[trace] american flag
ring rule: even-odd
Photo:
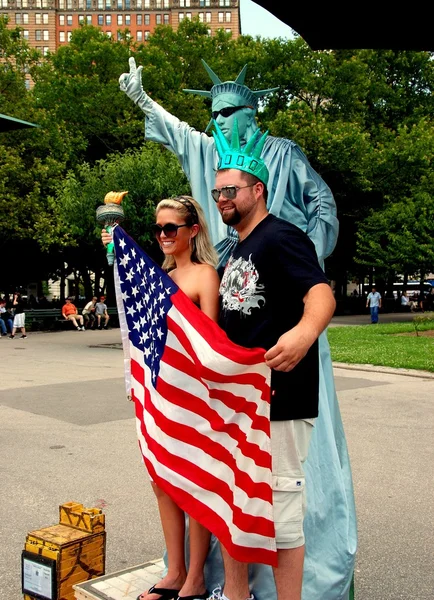
[[[231,342],[223,331],[196,306],[120,227],[116,226],[113,232],[115,248],[115,284],[124,351],[127,391],[134,402],[139,445],[150,476],[180,507],[214,534],[235,560],[277,565],[277,557],[274,534],[272,502],[270,423],[269,419],[270,371],[264,362],[262,349],[246,349]]]

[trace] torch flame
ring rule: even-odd
[[[123,199],[128,193],[128,191],[119,192],[115,192],[111,191],[112,192],[107,193],[104,199],[104,203],[107,204],[116,204],[120,205]]]

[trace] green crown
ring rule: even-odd
[[[218,170],[227,169],[237,169],[251,174],[255,176],[263,183],[267,185],[269,177],[269,172],[261,156],[262,151],[264,146],[268,131],[261,135],[260,129],[256,130],[254,134],[241,150],[237,119],[235,118],[232,133],[231,144],[229,144],[216,121],[212,121],[216,130],[212,132],[215,140],[216,147],[220,160],[218,166]]]

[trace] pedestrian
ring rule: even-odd
[[[108,314],[107,306],[105,303],[105,296],[101,296],[100,301],[96,303],[95,308],[95,316],[97,320],[97,326],[100,331],[102,328],[101,324],[101,320],[104,319],[104,325],[103,327],[106,331],[108,328],[108,322],[110,318]]]
[[[70,298],[66,298],[64,306],[62,308],[62,316],[67,320],[72,321],[73,324],[78,331],[85,331],[84,325],[83,316],[78,314],[76,306],[72,303]]]
[[[372,286],[372,291],[368,294],[366,304],[366,308],[370,307],[371,323],[374,324],[378,323],[379,318],[378,317],[379,310],[382,305],[382,298],[379,292],[377,292],[376,287]]]
[[[217,321],[219,309],[219,279],[216,269],[218,258],[210,239],[204,214],[199,204],[191,196],[181,196],[163,200],[156,207],[156,222],[153,228],[153,232],[165,256],[162,266],[181,290],[212,320]],[[192,518],[189,518],[189,543],[190,551],[188,572],[186,568],[185,547],[185,514],[165,492],[152,481],[152,486],[157,499],[168,556],[168,570],[160,582],[138,596],[138,600],[205,600],[208,596],[204,576],[204,564],[207,557],[211,533]],[[111,241],[112,237],[103,230],[101,239],[105,245]]]
[[[21,339],[26,339],[27,337],[25,327],[25,315],[24,308],[25,304],[20,293],[16,291],[13,297],[12,306],[14,311],[14,315],[13,326],[11,334],[8,338],[12,339],[15,337],[15,333],[17,329],[21,329]]]
[[[6,301],[5,297],[0,300],[0,327],[2,336],[7,336],[7,332],[12,333],[13,323],[13,317],[10,311],[8,310]]]
[[[216,131],[215,138],[220,160],[212,195],[224,224],[236,228],[239,240],[225,268],[220,285],[221,311],[219,322],[231,341],[246,347],[260,347],[265,349],[265,361],[271,369],[271,432],[274,517],[278,558],[278,566],[273,569],[278,599],[299,600],[301,596],[305,544],[303,521],[306,508],[305,482],[303,464],[306,460],[313,426],[318,413],[319,391],[319,362],[318,337],[332,318],[336,303],[328,281],[318,262],[313,243],[301,229],[269,213],[267,209],[269,171],[260,156],[267,133],[258,141],[258,136],[241,151],[237,135],[233,135],[231,147],[215,122]],[[225,576],[224,589],[214,589],[213,598],[227,600],[244,600],[251,597],[248,576],[248,564],[235,561],[222,546]]]
[[[93,330],[95,329],[95,309],[97,302],[97,298],[95,295],[85,306],[82,311],[82,313],[84,320],[85,328]]]

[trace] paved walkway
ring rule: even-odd
[[[154,578],[159,576],[157,560],[164,549],[155,501],[138,452],[132,404],[126,400],[123,379],[123,366],[119,330],[43,333],[30,334],[27,340],[0,338],[2,365],[0,381],[0,511],[0,599],[11,600],[20,599],[20,558],[27,532],[57,523],[59,504],[75,500],[89,507],[101,507],[106,515],[107,547],[107,577],[100,582],[100,595],[86,598],[135,598],[141,586],[148,587],[150,571],[146,570],[146,581],[133,586],[126,573],[142,569],[145,563],[153,562]],[[434,462],[433,437],[433,417],[434,379],[426,376],[415,377],[393,371],[364,370],[335,366],[335,379],[351,457],[358,513],[359,543],[356,578],[357,600],[434,600],[434,574],[432,566],[434,518],[432,466]],[[118,595],[102,596],[110,578],[122,580]]]

